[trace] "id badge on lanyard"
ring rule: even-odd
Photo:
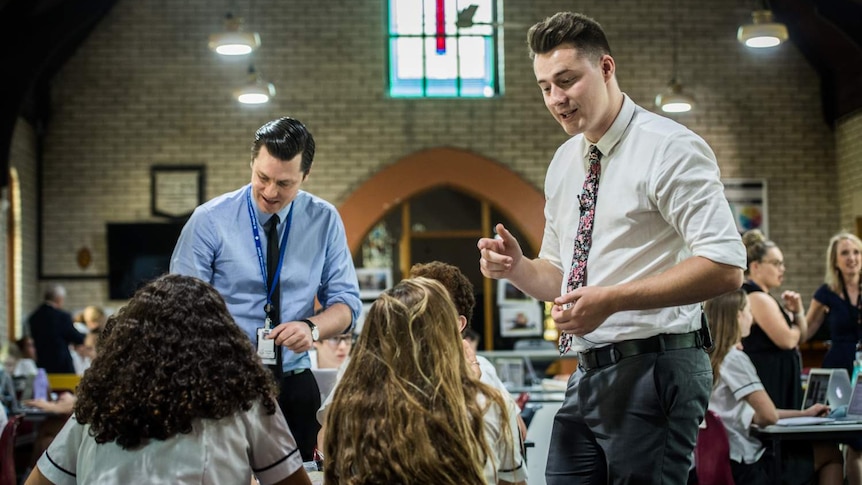
[[[262,327],[257,329],[257,353],[264,365],[275,365],[277,364],[275,340],[268,337],[272,330],[271,328],[266,328]]]

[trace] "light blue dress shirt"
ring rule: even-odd
[[[213,285],[223,297],[232,316],[252,341],[256,343],[256,329],[264,326],[266,293],[254,239],[247,201],[250,184],[240,189],[217,197],[198,207],[184,226],[171,258],[170,272],[196,277]],[[279,212],[279,239],[285,233],[287,213],[293,204],[292,221],[279,280],[281,299],[280,323],[311,317],[314,313],[315,295],[325,309],[339,302],[345,304],[352,310],[351,328],[361,310],[357,277],[340,216],[332,204],[301,190],[293,201]],[[283,367],[285,371],[312,367],[307,352],[296,354],[283,347]],[[260,211],[252,200],[259,228],[264,264],[267,257],[266,230],[262,227],[271,216]]]

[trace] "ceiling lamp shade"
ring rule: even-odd
[[[210,35],[209,44],[209,48],[219,54],[228,56],[245,55],[251,53],[261,45],[259,34],[255,32],[246,32],[242,31],[242,19],[234,17],[230,12],[225,16],[224,27],[225,31]]]
[[[245,104],[263,104],[268,102],[271,98],[275,96],[276,92],[274,85],[261,79],[255,70],[253,66],[249,66],[249,80],[247,84],[235,90],[234,95],[239,102]]]
[[[655,103],[663,112],[670,113],[677,113],[688,112],[693,108],[695,101],[693,97],[683,92],[682,85],[673,80],[669,84],[667,90],[656,97]]]
[[[737,33],[737,40],[749,47],[756,48],[765,48],[777,46],[789,38],[788,32],[786,26],[781,23],[773,22],[773,19],[771,10],[755,10],[752,14],[752,23],[740,26]]]

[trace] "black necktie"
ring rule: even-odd
[[[279,252],[279,237],[278,232],[279,216],[276,214],[271,217],[267,224],[267,289],[272,289],[271,295],[271,308],[267,315],[271,319],[273,328],[281,323],[280,314],[280,288],[279,281],[274,278],[278,268]],[[277,362],[275,372],[280,376],[282,364],[282,356],[280,346],[276,346],[276,356]]]

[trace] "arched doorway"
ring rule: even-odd
[[[377,173],[352,193],[339,207],[346,230],[348,243],[351,251],[356,251],[365,235],[378,220],[395,206],[414,195],[438,186],[450,186],[478,198],[485,199],[518,224],[532,246],[537,249],[540,245],[544,222],[544,197],[542,192],[503,165],[489,159],[465,150],[447,147],[425,150],[411,154]]]
[[[401,276],[412,263],[433,259],[439,259],[458,265],[471,278],[480,294],[490,296],[477,301],[477,310],[484,318],[483,332],[486,349],[493,340],[493,283],[478,275],[478,255],[475,244],[479,237],[491,237],[494,223],[503,222],[518,235],[527,255],[535,256],[540,246],[544,223],[544,196],[539,190],[503,165],[471,152],[453,148],[436,148],[415,153],[380,171],[359,187],[338,207],[345,225],[350,250],[356,255],[368,234],[380,221],[387,219],[396,227],[398,252],[396,274]],[[447,209],[458,220],[452,207],[463,207],[474,214],[472,223],[464,223],[465,217],[450,227],[429,227],[419,222],[415,214],[436,210],[445,218]],[[436,257],[447,251],[459,251],[449,257]],[[425,209],[416,209],[424,203]]]

